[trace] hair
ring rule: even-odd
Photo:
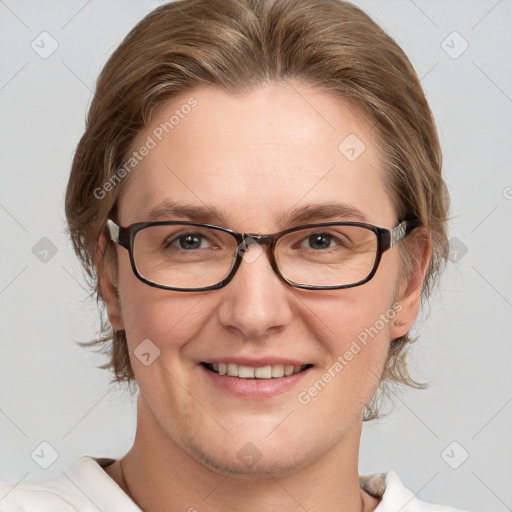
[[[448,249],[446,226],[449,197],[441,173],[442,155],[433,117],[416,73],[402,49],[361,9],[343,0],[178,0],[155,9],[133,28],[108,60],[97,81],[96,91],[88,112],[85,131],[76,149],[66,193],[65,208],[71,241],[86,273],[91,290],[101,310],[101,329],[97,338],[81,345],[96,345],[110,360],[100,368],[112,370],[112,382],[134,382],[125,331],[113,329],[106,319],[96,264],[115,265],[115,253],[109,244],[98,261],[100,235],[106,232],[106,219],[115,215],[116,205],[130,177],[120,172],[130,155],[136,135],[147,126],[152,112],[160,105],[179,94],[198,86],[212,85],[230,94],[247,92],[270,81],[296,80],[349,102],[370,120],[377,133],[383,158],[385,185],[394,202],[398,218],[417,218],[430,235],[432,252],[422,289],[422,301],[429,297],[447,259]],[[413,339],[407,334],[391,341],[386,365],[376,394],[366,407],[364,420],[378,418],[380,401],[389,391],[389,384],[402,384],[417,388],[427,387],[413,380],[408,371],[406,356]],[[411,271],[411,258],[401,249],[403,268]]]

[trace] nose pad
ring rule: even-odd
[[[245,237],[242,243],[238,245],[237,250],[237,254],[242,258],[244,262],[248,263],[252,263],[262,255],[264,251],[261,245],[255,238],[249,236]]]

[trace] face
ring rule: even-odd
[[[119,302],[108,298],[108,277],[101,277],[113,326],[126,330],[131,360],[141,395],[140,405],[147,429],[208,467],[232,475],[270,473],[280,475],[299,470],[333,452],[357,448],[363,412],[378,385],[391,339],[407,332],[414,318],[418,298],[409,299],[399,278],[400,262],[397,246],[384,253],[374,279],[359,287],[337,290],[299,290],[286,285],[272,270],[266,253],[251,245],[233,280],[222,289],[202,292],[178,292],[151,287],[137,279],[131,269],[127,250],[117,247]],[[139,148],[151,137],[156,144],[136,167],[118,204],[118,223],[123,226],[147,220],[179,220],[211,223],[246,233],[273,233],[301,224],[349,220],[367,222],[390,229],[398,221],[392,201],[385,188],[379,149],[374,133],[360,115],[344,101],[299,84],[268,84],[238,97],[211,87],[192,90],[170,101],[153,114],[149,128],[139,134],[134,147]],[[204,363],[235,363],[254,368],[279,365],[310,366],[294,375],[267,379],[221,376],[204,367]],[[144,339],[158,356],[146,366],[133,354]],[[168,133],[157,131],[179,109],[179,120]],[[192,109],[180,108],[193,97],[197,103]],[[175,206],[204,209],[193,214]],[[393,311],[397,298],[403,302]],[[324,204],[336,207],[318,210]]]

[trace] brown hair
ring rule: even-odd
[[[77,147],[66,194],[65,208],[72,244],[90,280],[91,289],[99,304],[103,305],[95,265],[99,239],[109,215],[115,215],[116,205],[129,177],[119,178],[138,132],[146,126],[154,109],[174,96],[199,85],[211,84],[229,93],[245,92],[267,81],[297,80],[349,101],[370,119],[378,132],[384,157],[386,181],[399,218],[417,218],[430,231],[433,251],[423,288],[423,299],[428,296],[447,258],[448,246],[445,223],[448,206],[448,195],[441,173],[441,151],[432,115],[415,71],[401,48],[359,8],[343,0],[178,0],[157,8],[134,27],[110,58],[99,76],[95,95],[88,113],[86,129]],[[375,395],[365,412],[365,420],[379,417],[378,402],[389,392],[388,384],[400,383],[419,388],[426,387],[411,378],[407,370],[406,355],[411,338],[406,335],[390,342],[389,356],[379,387],[382,396]],[[102,314],[101,336],[85,345],[97,345],[110,359],[102,368],[111,368],[114,382],[134,382],[124,331],[114,331]]]

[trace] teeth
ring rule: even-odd
[[[289,376],[297,373],[304,369],[306,365],[303,366],[297,365],[298,366],[278,364],[265,366],[256,368],[232,363],[211,363],[208,367],[221,375],[226,375],[241,378],[255,378],[262,379],[279,378],[285,376]]]
[[[280,377],[284,376],[284,365],[281,364],[271,365],[271,376],[274,377]]]
[[[254,376],[257,378],[264,379],[268,379],[272,378],[272,368],[271,364],[266,366],[257,368],[254,371]]]
[[[255,368],[240,365],[239,367],[238,365],[238,377],[241,378],[254,378],[255,376]]]

